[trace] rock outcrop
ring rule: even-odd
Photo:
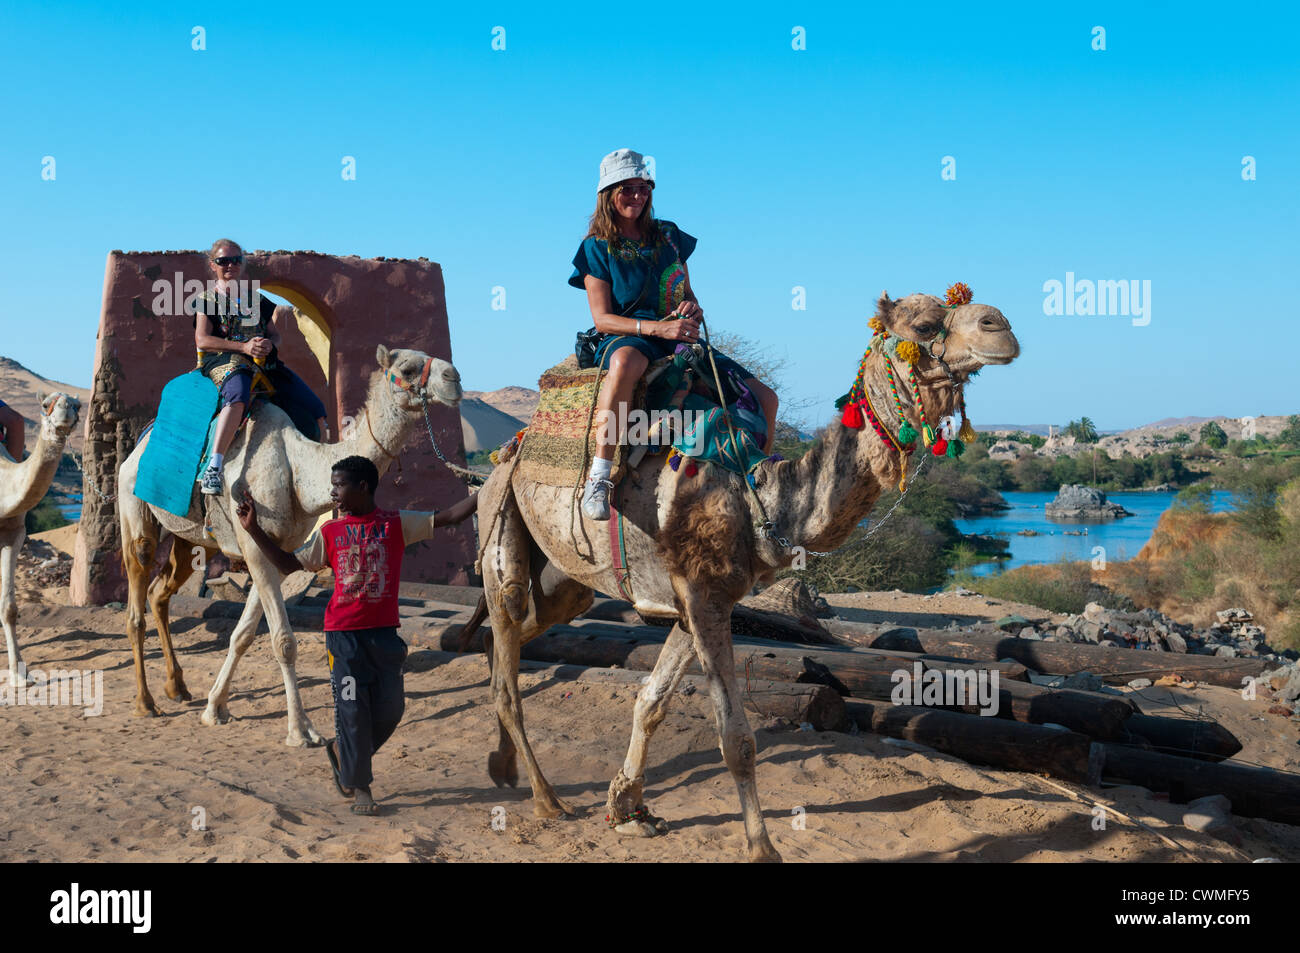
[[[1118,504],[1108,502],[1104,493],[1098,489],[1075,484],[1061,486],[1055,499],[1045,505],[1044,511],[1047,518],[1055,520],[1107,520],[1134,515]]]

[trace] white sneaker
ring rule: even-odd
[[[585,483],[582,501],[582,510],[591,519],[597,521],[608,521],[610,517],[609,494],[614,488],[613,482],[607,479],[597,479],[589,478]]]
[[[200,489],[202,494],[209,495],[221,495],[223,488],[223,481],[221,471],[214,466],[210,465],[203,473],[200,479]]]

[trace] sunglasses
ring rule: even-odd
[[[625,186],[618,189],[618,195],[626,197],[641,195],[650,196],[652,192],[652,186]]]
[[[223,256],[214,258],[213,261],[219,266],[239,265],[243,263],[243,255],[236,256]]]

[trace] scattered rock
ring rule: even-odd
[[[1152,681],[1147,678],[1138,678],[1128,683],[1128,687],[1137,690],[1143,689],[1152,686]]]
[[[1029,621],[1022,616],[1018,615],[1009,615],[997,620],[994,624],[995,627],[1004,631],[1009,632],[1023,628],[1030,625]]]

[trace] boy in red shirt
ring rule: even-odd
[[[381,510],[375,505],[374,492],[378,482],[377,467],[367,458],[352,455],[334,464],[331,474],[331,494],[341,517],[326,522],[293,554],[280,549],[258,525],[252,501],[246,497],[235,509],[241,524],[267,557],[285,574],[301,569],[318,570],[329,566],[334,570],[335,586],[325,614],[326,643],[335,708],[336,738],[325,745],[337,787],[345,797],[355,797],[352,812],[371,816],[379,812],[370,791],[372,757],[399,725],[405,706],[402,668],[408,649],[398,635],[398,588],[404,547],[431,537],[434,528],[459,523],[474,513],[478,497],[472,496],[441,513]]]

